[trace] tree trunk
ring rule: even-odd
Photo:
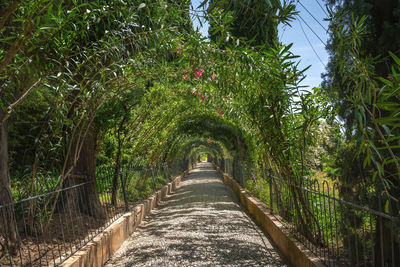
[[[311,210],[309,205],[305,199],[303,191],[301,188],[302,184],[296,183],[295,177],[296,177],[288,162],[285,167],[287,180],[289,187],[291,197],[293,201],[296,212],[296,216],[298,221],[298,231],[306,238],[312,243],[319,246],[323,246],[323,242],[322,238],[321,229],[317,219]],[[313,225],[315,225],[316,229],[315,235],[313,233]]]
[[[102,206],[98,194],[96,180],[96,139],[92,129],[90,129],[81,144],[77,139],[73,144],[70,155],[68,159],[68,166],[74,166],[70,176],[64,181],[64,188],[83,183],[87,183],[84,185],[67,191],[64,195],[64,208],[69,212],[81,212],[92,216],[96,218],[105,218],[105,211]],[[74,151],[79,151],[80,144],[82,147],[80,152],[75,152],[80,155],[75,155]]]
[[[305,199],[302,190],[293,185],[290,188],[297,215],[297,219],[299,222],[298,231],[311,242],[316,245],[320,246],[324,246],[324,242],[322,239],[322,235],[319,223],[318,222]],[[313,225],[315,225],[316,229],[315,233],[313,233]]]
[[[9,170],[8,160],[8,142],[7,119],[3,123],[2,120],[5,114],[0,111],[0,206],[10,203],[13,201],[11,190]],[[4,237],[5,241],[5,244],[11,255],[16,255],[18,246],[18,237],[16,221],[14,213],[14,206],[9,206],[7,207],[0,207],[0,235]]]
[[[115,208],[117,204],[117,196],[118,182],[118,178],[120,170],[121,146],[122,146],[121,133],[122,128],[126,120],[126,117],[124,116],[120,123],[117,131],[117,135],[118,145],[115,163],[115,166],[113,179],[112,198],[112,204]]]

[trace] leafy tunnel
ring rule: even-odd
[[[322,176],[340,184],[340,198],[356,203],[372,199],[375,206],[370,207],[397,216],[400,196],[400,129],[399,87],[400,76],[399,41],[385,40],[386,36],[396,35],[384,27],[397,20],[399,5],[390,0],[387,9],[370,1],[358,1],[382,11],[366,15],[386,14],[387,21],[341,12],[341,1],[326,1],[339,12],[329,12],[331,61],[321,87],[304,88],[307,68],[300,67],[301,58],[293,53],[292,44],[283,43],[278,36],[278,25],[290,26],[298,16],[298,1],[280,1],[204,0],[195,7],[190,0],[58,0],[3,0],[0,4],[0,223],[1,247],[5,247],[14,255],[20,241],[17,219],[28,217],[27,233],[32,235],[41,221],[51,222],[54,215],[61,211],[61,203],[71,210],[95,220],[105,218],[110,207],[116,208],[117,190],[129,178],[120,176],[124,169],[134,169],[130,193],[136,200],[168,180],[156,171],[166,162],[171,166],[178,162],[187,169],[200,155],[206,155],[234,177],[241,177],[238,182],[261,196],[272,192],[254,190],[255,183],[263,183],[273,175],[290,184],[287,192],[279,191],[279,201],[295,205],[291,208],[281,207],[286,219],[296,224],[296,230],[315,246],[327,243],[320,217],[313,212],[314,205],[300,188]],[[372,240],[378,258],[390,265],[392,259],[379,251],[391,241],[389,223],[383,223],[383,229],[370,226],[381,239]],[[353,225],[340,241],[360,239],[361,225]],[[208,36],[193,25],[205,19],[210,25]],[[62,191],[83,185],[84,202],[77,193],[66,193]],[[379,34],[380,42],[372,42],[366,30]],[[351,226],[350,218],[360,215],[355,212],[342,215]],[[49,196],[45,199],[26,200],[33,196]],[[111,205],[104,205],[103,200],[111,195]],[[370,8],[352,8],[357,14]],[[400,244],[396,240],[392,249],[396,252]],[[16,202],[26,204],[25,208],[15,207]],[[103,188],[99,185],[104,181],[108,184]],[[381,61],[377,51],[384,56]],[[99,170],[107,170],[107,176]]]

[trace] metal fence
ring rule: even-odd
[[[328,266],[400,266],[400,226],[399,207],[392,202],[377,195],[365,203],[355,201],[353,188],[331,181],[305,178],[301,184],[295,184],[274,175],[271,170],[265,170],[260,177],[256,177],[253,166],[246,166],[240,162],[232,162],[233,166],[224,169],[242,170],[240,172],[232,173],[237,181],[242,184],[247,180],[251,180],[251,191],[270,207],[272,212],[278,214],[285,226],[289,229],[291,234],[308,248]],[[310,219],[307,223],[311,233],[307,238],[302,233],[301,224],[298,214],[299,210],[303,214],[308,213]],[[295,207],[295,198],[301,203],[300,209]],[[218,162],[226,165],[227,161],[218,159]]]
[[[51,266],[58,265],[76,252],[123,215],[125,211],[133,207],[136,202],[149,196],[157,189],[170,181],[172,175],[178,175],[188,168],[188,161],[183,162],[174,162],[169,167],[166,163],[155,166],[123,166],[115,177],[115,167],[104,167],[96,169],[96,181],[87,181],[86,177],[81,175],[66,178],[75,180],[75,184],[54,191],[52,186],[45,187],[41,186],[33,192],[40,193],[30,197],[22,199],[17,198],[15,202],[0,205],[0,266]],[[97,189],[98,207],[87,201],[90,187]],[[14,196],[25,195],[24,188],[13,188]],[[101,212],[95,212],[100,206]]]

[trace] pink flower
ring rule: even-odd
[[[187,71],[188,70],[184,69],[184,73],[187,73]]]
[[[212,79],[215,79],[217,76],[214,72],[211,76]]]
[[[203,72],[201,71],[197,71],[196,73],[195,71],[195,76],[199,78],[200,77],[202,76]]]
[[[210,140],[208,140],[207,143],[210,144]]]
[[[181,55],[179,54],[182,54],[182,52],[178,50],[177,53],[177,54]]]
[[[187,78],[187,76],[183,75],[182,74],[182,79],[186,80]]]

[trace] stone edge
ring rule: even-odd
[[[126,213],[120,218],[113,223],[105,230],[97,236],[73,255],[58,266],[71,267],[103,266],[111,257],[116,250],[118,250],[123,243],[136,229],[147,215],[168,195],[175,191],[184,177],[190,172],[186,170],[182,175],[175,177],[172,182],[170,182],[154,193],[142,203],[133,208],[131,211]]]
[[[280,221],[278,216],[271,214],[270,210],[267,205],[241,187],[233,178],[226,173],[223,173],[218,166],[215,166],[216,170],[221,176],[225,184],[226,184],[233,190],[240,200],[241,204],[253,218],[257,223],[272,239],[276,246],[293,266],[306,267],[321,267],[325,266],[322,261],[301,243],[290,236],[289,232]]]

